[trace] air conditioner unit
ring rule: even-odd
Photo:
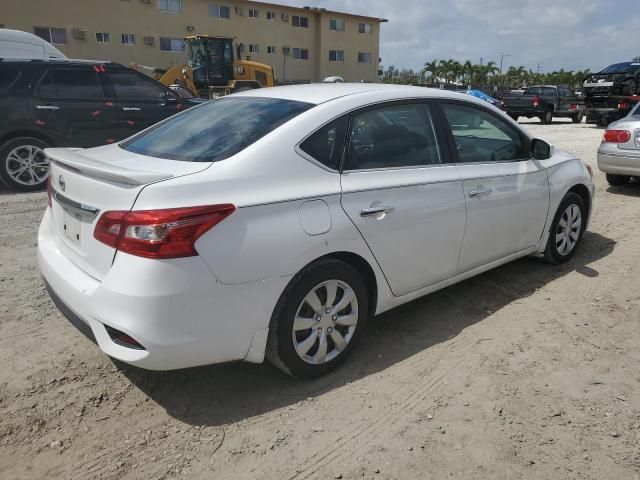
[[[290,55],[291,53],[291,48],[287,46],[284,46],[282,49],[284,55]]]
[[[144,36],[143,42],[147,45],[154,45],[155,43],[155,37],[151,36]]]
[[[85,40],[86,38],[86,32],[84,29],[78,28],[74,28],[73,31],[73,37],[79,40]]]
[[[235,13],[240,16],[242,16],[244,14],[244,10],[243,7],[236,6],[235,9]]]
[[[289,22],[289,18],[290,18],[289,14],[283,14],[281,15],[282,21],[286,22]]]

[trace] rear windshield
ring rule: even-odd
[[[222,160],[234,155],[293,118],[311,108],[312,104],[287,100],[269,98],[229,97],[209,102],[178,115],[141,134],[119,145],[126,150],[144,155],[174,160],[197,162],[210,162]]]
[[[640,63],[631,63],[627,62],[625,63],[621,63],[612,65],[606,68],[600,73],[609,74],[633,73],[640,70]]]

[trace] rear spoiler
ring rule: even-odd
[[[48,148],[43,150],[50,161],[65,168],[81,173],[89,177],[103,180],[107,180],[132,186],[138,186],[174,177],[172,174],[155,172],[141,171],[121,167],[111,163],[102,162],[83,155],[78,152],[82,149],[52,148]]]

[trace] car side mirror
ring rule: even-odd
[[[538,139],[533,139],[531,143],[531,151],[534,159],[539,160],[545,160],[550,158],[553,154],[553,146],[546,142],[542,140]]]

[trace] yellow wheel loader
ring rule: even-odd
[[[234,58],[233,38],[207,35],[197,35],[185,37],[185,46],[187,50],[188,64],[162,69],[135,64],[130,65],[139,70],[148,70],[153,77],[165,85],[172,87],[178,90],[183,89],[197,97],[212,98],[246,90],[274,86],[273,69],[268,65],[248,60],[241,60],[241,47],[238,48],[238,59]]]

